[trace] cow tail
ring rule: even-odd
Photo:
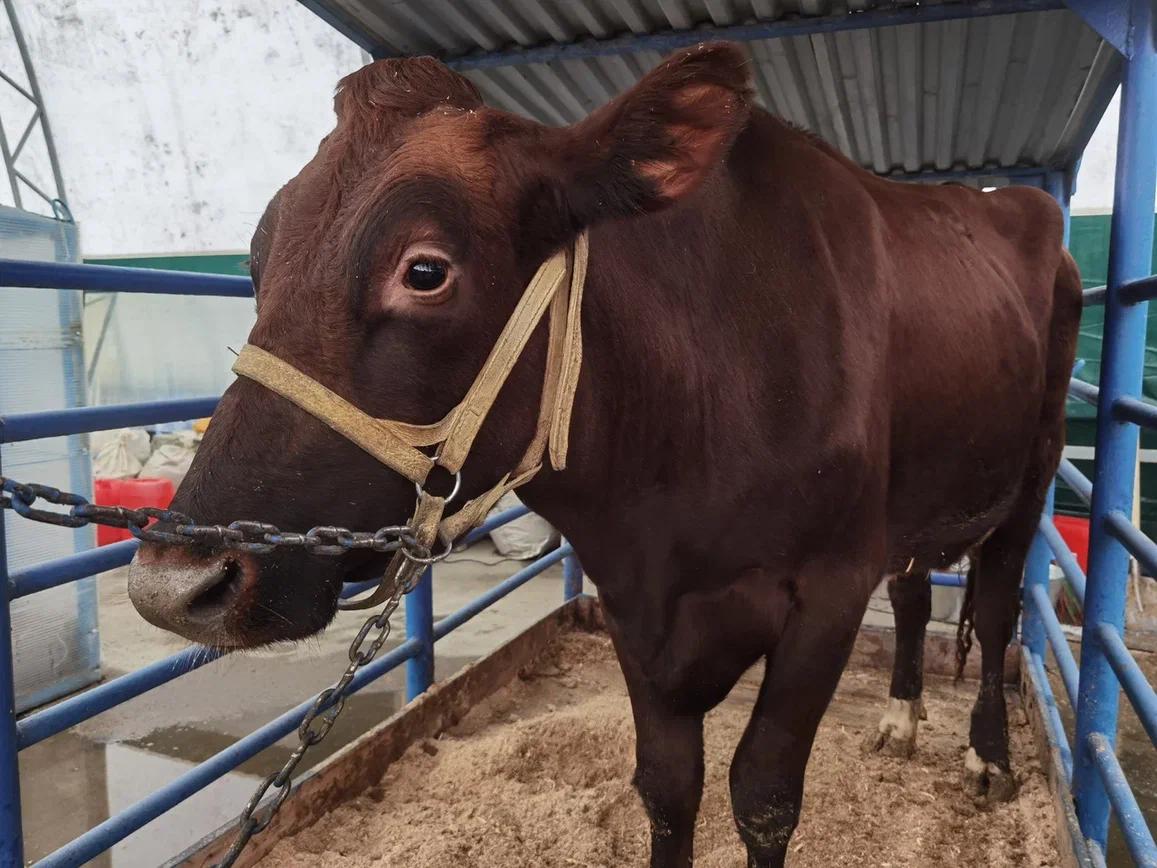
[[[979,550],[974,550],[970,555],[964,595],[957,631],[955,660],[956,664],[955,682],[962,680],[966,662],[973,643],[975,589],[977,582],[977,574],[979,563]]]

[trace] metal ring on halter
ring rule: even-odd
[[[424,566],[432,565],[444,559],[450,554],[453,549],[453,542],[445,539],[439,532],[438,539],[444,544],[444,550],[436,555],[432,553],[426,556],[417,555],[411,552],[404,544],[400,550],[401,554],[412,563]]]
[[[461,489],[462,479],[461,471],[454,473],[454,485],[452,490],[444,499],[445,504],[448,505],[455,499]],[[421,483],[415,482],[415,489],[419,496],[425,493]]]

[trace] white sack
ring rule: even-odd
[[[103,443],[96,449],[93,460],[93,473],[96,478],[123,479],[136,477],[140,472],[144,463],[150,456],[150,441],[148,433],[142,429],[125,428],[108,433],[103,439]]]
[[[141,478],[165,478],[170,480],[176,489],[188,471],[201,439],[201,434],[187,430],[173,433],[156,435],[153,440],[153,450],[139,473]]]
[[[557,546],[559,542],[559,534],[545,519],[532,512],[489,532],[496,549],[504,556],[515,559],[531,559],[536,558]],[[489,515],[494,515],[520,505],[522,501],[511,491],[501,498]]]

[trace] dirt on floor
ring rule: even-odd
[[[644,811],[632,787],[634,736],[627,694],[608,640],[602,635],[572,634],[562,637],[534,666],[474,710],[452,731],[416,745],[367,792],[276,847],[261,864],[278,868],[356,866],[499,868],[646,865],[649,839]],[[1046,781],[1034,752],[1031,731],[1013,694],[1009,692],[1012,756],[1020,788],[1015,800],[986,810],[963,792],[960,780],[974,686],[930,678],[924,695],[929,720],[921,724],[916,754],[907,760],[861,753],[860,742],[877,721],[889,686],[886,672],[848,670],[822,725],[810,760],[802,819],[790,845],[790,866],[1049,866],[1057,864],[1054,817]],[[746,859],[730,813],[727,774],[731,754],[748,720],[761,672],[755,669],[708,718],[706,728],[706,785],[694,843],[699,868],[743,868]]]

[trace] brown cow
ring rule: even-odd
[[[583,318],[587,349],[574,411],[568,469],[540,473],[523,495],[570,539],[598,590],[629,689],[637,732],[636,784],[650,817],[653,866],[688,865],[703,776],[703,719],[751,665],[767,661],[762,689],[730,771],[734,815],[752,866],[781,865],[800,811],[804,772],[816,728],[840,676],[871,592],[883,575],[922,575],[976,548],[975,626],[983,657],[983,681],[972,722],[970,759],[983,782],[1009,773],[1001,659],[1016,622],[1022,562],[1062,445],[1063,409],[1081,304],[1078,274],[1062,247],[1062,213],[1043,192],[904,185],[877,178],[815,138],[752,106],[746,55],[736,47],[715,44],[680,53],[581,123],[557,130],[484,107],[474,85],[431,59],[381,60],[342,80],[336,100],[337,125],[310,162],[272,201],[251,244],[259,316],[249,341],[293,364],[373,416],[427,424],[459,402],[533,272],[543,260],[589,227],[590,267]],[[282,397],[243,377],[228,389],[174,506],[203,522],[257,517],[296,530],[323,523],[368,529],[409,516],[414,487]],[[383,557],[359,551],[340,562],[284,552],[265,557],[144,545],[131,572],[131,597],[146,619],[200,642],[240,648],[312,634],[332,619],[341,581],[379,572]],[[463,471],[468,496],[483,491],[514,465],[534,430],[547,340],[542,326],[500,396]],[[918,702],[918,684],[900,683],[894,698]]]

